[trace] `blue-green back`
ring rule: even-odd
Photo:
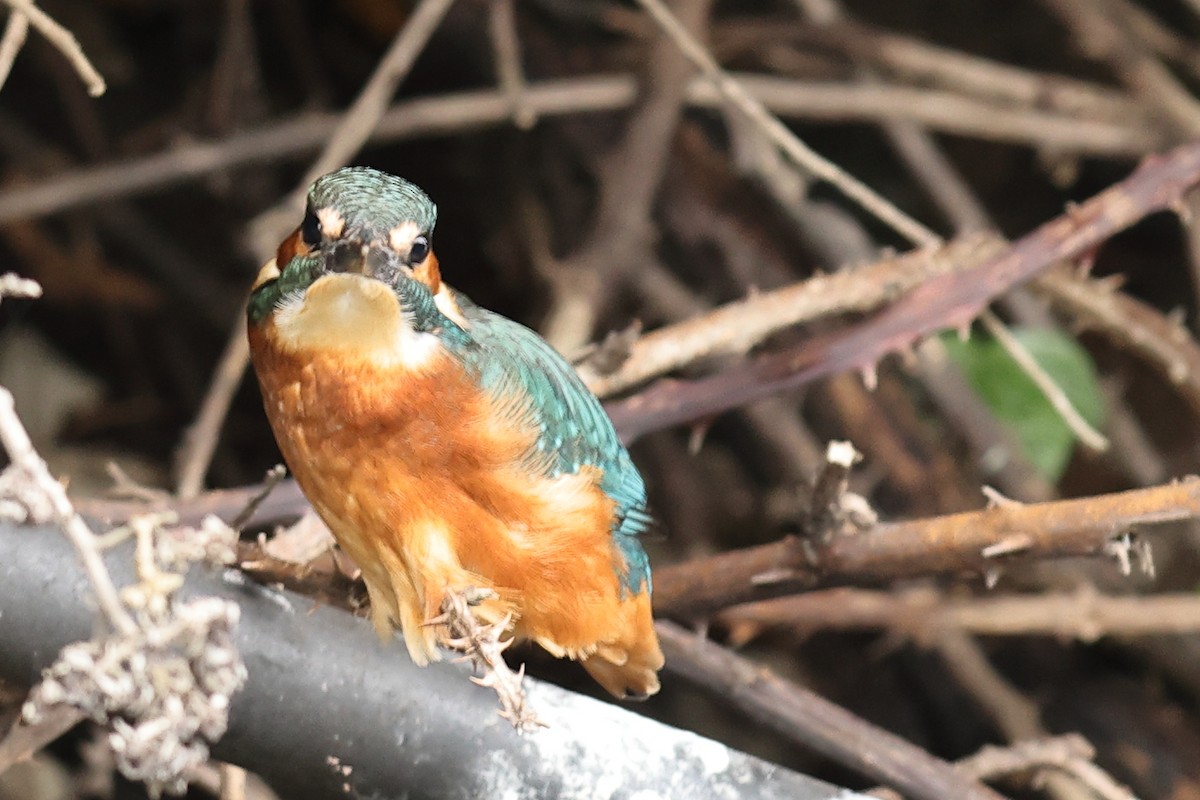
[[[536,333],[513,321],[475,305],[461,294],[457,296],[469,326],[470,344],[457,350],[467,367],[477,373],[485,389],[494,396],[513,405],[505,410],[516,418],[536,424],[539,434],[536,452],[529,454],[529,466],[551,476],[577,473],[582,466],[597,467],[602,474],[601,489],[617,503],[612,533],[629,569],[623,587],[634,593],[650,589],[650,570],[648,558],[637,537],[650,525],[645,487],[641,477],[597,398],[583,384],[571,366]]]

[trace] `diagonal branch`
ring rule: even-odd
[[[756,720],[874,778],[895,787],[916,800],[1002,800],[1000,795],[908,742],[861,719],[821,697],[774,674],[770,670],[666,621],[655,626],[666,654],[668,669],[721,695]]]
[[[982,510],[918,520],[884,523],[858,535],[837,537],[821,548],[812,548],[793,538],[661,568],[655,572],[655,610],[663,615],[684,619],[702,618],[718,609],[743,602],[777,596],[812,587],[852,580],[858,582],[957,572],[985,572],[1006,567],[1012,559],[1024,560],[1100,553],[1115,538],[1139,525],[1200,519],[1200,478],[1192,477],[1157,487],[1085,498],[1026,505],[1011,502]]]
[[[969,270],[941,275],[920,286],[868,321],[847,330],[812,338],[797,346],[767,355],[715,376],[691,382],[664,381],[628,399],[607,406],[622,436],[629,442],[647,432],[710,416],[787,389],[792,389],[832,374],[853,370],[871,371],[882,356],[912,347],[921,338],[944,328],[967,326],[996,297],[1061,261],[1078,257],[1145,216],[1178,203],[1183,194],[1200,181],[1200,143],[1179,147],[1165,155],[1149,157],[1126,179],[1027,234],[998,255]]]

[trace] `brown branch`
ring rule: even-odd
[[[1073,0],[1043,0],[1044,4],[1075,34],[1074,41],[1086,57],[1109,62],[1120,79],[1139,97],[1158,112],[1182,141],[1200,134],[1200,104],[1190,92],[1153,54],[1142,49],[1128,28],[1120,22],[1104,0],[1077,2]]]
[[[1105,800],[1136,800],[1132,794],[1094,764],[1095,750],[1089,742],[1077,733],[1018,742],[1005,747],[990,745],[981,748],[976,754],[954,762],[955,768],[970,776],[991,781],[1031,773],[1035,787],[1039,778],[1049,770],[1058,771],[1071,776],[1091,789],[1095,797]],[[891,789],[875,788],[865,794],[883,800],[903,800]]]
[[[805,547],[794,538],[661,568],[655,573],[655,609],[662,615],[679,618],[701,618],[718,609],[743,602],[786,594],[820,585],[850,581],[859,582],[958,572],[981,573],[1005,567],[1013,557],[1025,560],[1100,553],[1113,538],[1139,525],[1200,518],[1200,478],[1191,477],[1163,486],[1086,498],[1025,505],[1010,502],[983,510],[903,522],[882,523],[866,533],[836,538],[822,548]]]
[[[609,406],[610,415],[627,441],[651,431],[715,414],[775,393],[800,386],[829,375],[851,370],[869,370],[887,353],[909,349],[917,340],[942,328],[967,326],[995,297],[1037,275],[1052,264],[1078,256],[1147,215],[1178,202],[1182,194],[1200,180],[1200,144],[1188,144],[1161,156],[1148,157],[1129,177],[1013,243],[1006,251],[969,270],[941,275],[921,285],[874,318],[845,331],[814,338],[795,347],[764,356],[713,377],[690,382],[662,382],[633,397]]]
[[[1129,596],[1102,595],[1089,586],[1075,592],[963,598],[948,597],[929,589],[892,592],[841,587],[735,606],[721,613],[717,620],[730,628],[733,641],[742,645],[766,630],[783,628],[803,634],[823,630],[887,630],[925,643],[948,627],[976,635],[997,636],[1043,635],[1092,642],[1106,636],[1135,637],[1200,632],[1200,596],[1188,593]]]
[[[245,318],[239,314],[194,422],[186,430],[177,455],[177,492],[185,500],[196,497],[203,490],[205,477],[217,446],[223,424],[235,394],[242,381],[249,358]]]
[[[28,17],[18,11],[12,10],[9,15],[2,38],[0,38],[0,89],[5,84],[17,56],[26,40],[29,24]]]
[[[1002,244],[993,237],[975,236],[955,241],[935,250],[921,250],[828,275],[821,275],[781,289],[760,293],[723,306],[702,316],[645,334],[632,345],[629,356],[617,371],[602,376],[585,364],[579,371],[591,390],[602,398],[712,355],[744,353],[782,329],[836,314],[873,310],[939,275],[971,269],[997,253]]]
[[[489,5],[489,32],[492,40],[498,83],[501,89],[509,98],[512,109],[512,118],[515,125],[522,130],[530,130],[536,123],[538,118],[525,99],[527,84],[521,62],[521,49],[515,14],[515,0],[497,0]]]
[[[199,524],[206,515],[213,514],[231,524],[238,516],[266,487],[266,483],[239,488],[208,491],[192,499],[171,499],[169,493],[148,503],[146,499],[75,498],[74,503],[82,515],[102,521],[105,525],[123,524],[138,513],[175,512],[181,525],[194,526]],[[259,505],[249,519],[240,526],[252,530],[293,521],[310,508],[294,480],[282,480]]]
[[[654,238],[651,215],[672,150],[679,119],[684,109],[689,79],[694,71],[688,60],[681,55],[669,37],[662,35],[652,43],[646,62],[642,96],[618,146],[605,157],[598,171],[603,175],[593,229],[578,250],[553,273],[555,307],[543,327],[548,341],[566,353],[585,344],[593,334],[594,320],[624,278],[651,257]],[[706,27],[712,0],[690,0],[679,4],[684,26],[694,31]]]
[[[72,706],[60,706],[53,709],[35,724],[24,723],[18,715],[8,729],[0,738],[0,774],[4,774],[11,765],[25,761],[83,721],[87,716]]]
[[[806,145],[736,79],[722,69],[710,52],[694,37],[661,0],[636,0],[709,81],[713,89],[760,131],[762,135],[804,171],[833,185],[843,194],[916,246],[929,246],[938,244],[938,238],[928,229],[856,178]]]
[[[1161,374],[1196,412],[1200,414],[1200,346],[1183,325],[1170,319],[1151,306],[1118,290],[1112,280],[1088,280],[1075,277],[1064,271],[1053,270],[1039,277],[1035,285],[1058,309],[1070,315],[1077,325],[1103,336],[1115,345],[1138,355]]]
[[[668,622],[659,622],[656,626],[667,660],[667,669],[714,692],[762,724],[861,773],[884,782],[916,800],[1002,800],[998,794],[912,744],[861,719],[813,693],[774,674],[770,670]]]
[[[774,18],[727,21],[716,28],[714,38],[719,51],[743,50],[761,53],[765,43],[781,38],[806,49],[820,52],[833,46],[852,59],[874,67],[892,79],[899,79],[921,86],[939,86],[951,90],[952,96],[967,96],[1012,107],[1051,111],[1090,120],[1123,121],[1139,120],[1138,127],[1145,127],[1147,113],[1136,99],[1108,86],[1060,74],[1040,72],[998,61],[843,18],[787,26]]]
[[[779,116],[831,122],[880,122],[890,119],[906,119],[940,132],[981,139],[1121,157],[1137,157],[1175,143],[1148,126],[1132,127],[1127,120],[1101,120],[1024,108],[1015,108],[963,96],[952,91],[891,85],[863,85],[826,81],[805,81],[768,75],[733,75],[750,95]],[[689,95],[692,101],[704,105],[716,104],[716,90],[697,84]]]
[[[348,109],[339,115],[336,125],[322,145],[321,152],[309,167],[292,192],[269,209],[256,216],[248,225],[252,248],[259,263],[266,262],[302,210],[309,186],[320,176],[342,166],[370,140],[398,87],[407,75],[455,0],[421,0],[399,31]]]
[[[100,200],[135,195],[244,165],[284,160],[319,149],[338,125],[339,115],[314,111],[270,123],[256,129],[211,142],[193,143],[145,156],[70,171],[0,193],[0,222],[43,216]],[[992,140],[1007,127],[1005,119],[1012,115],[1027,120],[1002,141],[1016,140],[1085,154],[1138,156],[1157,147],[1158,140],[1133,123],[1107,123],[1101,128],[1065,115],[1012,110],[979,104],[948,121],[959,134]],[[503,90],[490,89],[403,101],[391,106],[371,133],[367,142],[388,142],[509,123],[512,117],[511,100]],[[832,107],[851,109],[839,119],[877,121],[884,118],[913,116],[931,128],[939,129],[939,118],[920,119],[921,108],[940,105],[922,93],[884,102],[871,99],[879,90],[851,85],[814,85],[788,80],[775,86],[763,102],[782,115],[824,114],[828,119]],[[637,96],[637,82],[631,75],[614,75],[540,81],[527,85],[524,97],[530,109],[540,117],[619,110],[632,104]],[[722,102],[710,87],[690,89],[689,101],[705,108]],[[754,76],[736,76],[755,91]]]

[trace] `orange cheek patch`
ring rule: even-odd
[[[280,269],[284,268],[295,256],[308,254],[313,250],[302,238],[301,228],[297,227],[295,231],[286,238],[280,245],[277,251],[276,262]]]
[[[439,291],[441,286],[440,269],[436,255],[430,253],[422,263],[414,267],[413,274],[414,278],[428,287],[431,294],[436,295]]]

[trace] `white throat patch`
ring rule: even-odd
[[[318,350],[334,350],[367,359],[378,367],[422,370],[431,364],[441,345],[436,335],[413,330],[411,315],[404,310],[392,289],[382,282],[357,275],[341,273],[321,277],[304,291],[289,295],[277,307],[274,320],[279,342],[285,350],[295,353]]]

